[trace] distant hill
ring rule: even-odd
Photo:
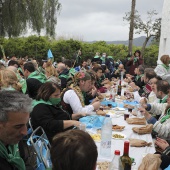
[[[144,36],[140,36],[142,37],[134,38],[133,43],[134,46],[142,46],[144,42],[146,37]],[[129,44],[128,40],[124,40],[126,41],[106,41],[107,44],[123,44],[128,46],[128,42]],[[149,43],[148,41],[147,46],[149,46],[152,42],[152,38],[150,38]],[[92,41],[94,42],[90,42],[88,43],[93,43],[97,41]]]

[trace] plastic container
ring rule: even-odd
[[[114,156],[111,163],[110,162],[109,170],[119,170],[119,163],[120,155],[120,151],[119,150],[115,150],[114,155]]]
[[[110,116],[111,115],[106,115],[106,117],[105,118],[102,126],[101,137],[100,153],[101,156],[105,157],[109,157],[111,154],[111,147],[112,131],[112,122]]]

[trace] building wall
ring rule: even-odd
[[[161,34],[160,41],[159,50],[159,54],[157,63],[160,64],[160,59],[159,61],[160,57],[164,54],[166,54],[170,55],[170,0],[164,0],[162,15],[161,28]]]

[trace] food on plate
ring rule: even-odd
[[[102,105],[99,107],[104,110],[109,110],[110,108],[110,106]]]
[[[90,135],[94,141],[100,141],[101,139],[101,135],[99,134],[90,134]]]
[[[97,116],[98,115],[105,116],[106,115],[106,111],[105,113],[104,111],[99,109],[99,110],[96,111]]]
[[[130,87],[127,89],[129,92],[133,92],[134,91],[132,87]]]
[[[127,99],[125,98],[127,97],[123,96],[116,95],[116,99],[125,100]]]
[[[99,95],[95,98],[98,98],[101,102],[104,98],[104,96],[103,95]]]
[[[113,138],[122,139],[124,138],[124,136],[120,134],[113,134],[113,136],[112,134]]]
[[[126,127],[125,126],[113,125],[112,124],[112,129],[115,130],[122,130]]]
[[[101,128],[96,130],[97,132],[97,134],[101,134]]]
[[[134,109],[134,106],[128,104],[124,104],[124,108],[129,108]]]
[[[106,161],[102,162],[97,162],[97,164],[98,170],[108,170],[109,168],[110,162]]]
[[[106,115],[107,113],[111,113],[114,114],[115,112],[115,110],[105,110]]]
[[[110,96],[110,94],[106,94],[105,97],[105,98],[109,98]]]

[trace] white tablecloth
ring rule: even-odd
[[[111,161],[113,157],[115,149],[116,150],[120,150],[120,155],[124,154],[123,153],[124,145],[124,141],[130,139],[128,138],[133,138],[140,139],[144,140],[148,142],[152,142],[152,146],[148,147],[130,147],[129,152],[129,156],[135,159],[136,165],[134,165],[132,166],[132,170],[137,170],[139,166],[142,161],[142,158],[148,153],[154,153],[155,151],[154,143],[153,142],[152,138],[150,134],[140,135],[137,134],[132,131],[132,127],[140,127],[144,125],[131,125],[127,123],[124,119],[124,117],[123,115],[119,117],[113,116],[112,120],[112,124],[116,124],[118,125],[125,126],[125,128],[122,132],[118,132],[118,133],[122,133],[126,135],[126,139],[122,140],[120,140],[112,139],[111,148],[111,156],[107,158],[108,157],[102,157],[100,154],[100,142],[96,142],[96,144],[98,148],[98,161]],[[116,133],[114,130],[113,133]]]

